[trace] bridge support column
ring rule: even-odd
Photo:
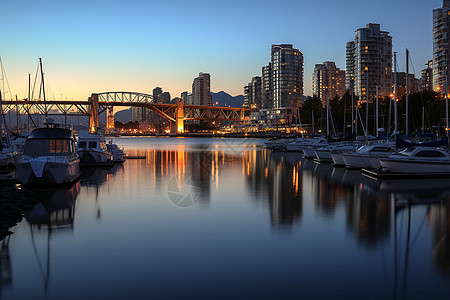
[[[89,106],[89,132],[92,133],[96,132],[98,127],[99,127],[99,103],[98,94],[93,94],[88,98]]]
[[[173,125],[172,123],[172,133],[184,134],[184,104],[182,99],[181,98],[178,102],[177,100],[177,105],[175,113],[176,117],[176,121]]]
[[[114,126],[114,121],[113,106],[108,106],[107,111],[107,124],[106,128],[108,133],[112,133],[110,132],[113,131],[115,127]]]

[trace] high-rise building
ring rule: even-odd
[[[444,0],[441,8],[435,9],[433,11],[433,77],[432,82],[434,91],[444,91],[447,89],[449,82],[448,74],[449,62],[449,42],[450,20],[450,0]]]
[[[406,95],[406,78],[408,78],[408,89],[410,93],[415,93],[418,91],[419,85],[419,80],[415,78],[415,74],[411,74],[411,73],[406,76],[406,72],[397,72],[397,92],[401,95]]]
[[[160,87],[155,87],[153,90],[152,95],[155,103],[161,103],[161,101],[158,97],[158,95],[162,94],[163,93],[163,89]]]
[[[354,41],[351,41],[346,43],[346,78],[345,83],[347,91],[348,90],[352,90],[353,93],[354,91],[354,85],[355,57],[355,45]]]
[[[262,106],[262,99],[261,94],[262,90],[261,83],[261,77],[257,76],[254,76],[248,85],[244,87],[244,103],[243,107],[248,108],[250,108],[254,110],[258,110],[263,107]]]
[[[163,92],[158,95],[157,96],[158,100],[159,98],[160,103],[162,103],[166,104],[170,103],[171,99],[171,96],[169,92]]]
[[[335,62],[326,61],[322,64],[316,64],[314,69],[313,78],[313,95],[319,97],[321,100],[324,106],[326,102],[326,98],[331,99],[335,98],[336,96],[341,97],[345,94],[346,90],[345,83],[345,72],[336,67]]]
[[[243,107],[246,108],[250,108],[252,99],[251,100],[252,94],[252,86],[250,82],[249,84],[244,87],[244,100]]]
[[[432,74],[433,61],[431,60],[426,64],[426,68],[421,71],[420,87],[420,91],[429,91],[433,90],[433,72]]]
[[[192,86],[193,104],[194,105],[211,106],[212,104],[212,97],[210,91],[210,74],[206,73],[199,73],[198,77],[194,79]]]
[[[279,45],[272,45],[271,50],[271,64],[272,68],[271,72],[272,78],[273,101],[272,108],[285,108],[292,111],[295,115],[297,110],[302,103],[303,97],[303,54],[297,49],[293,48],[293,44],[281,44]]]
[[[269,109],[273,107],[273,89],[272,78],[271,73],[272,75],[272,70],[271,63],[270,63],[266,66],[262,67],[261,87],[262,107],[262,108],[267,109]]]
[[[368,94],[369,98],[374,97],[378,86],[379,96],[388,96],[392,90],[392,38],[387,31],[380,31],[380,24],[368,23],[365,28],[356,29],[355,40],[346,44],[346,68],[347,72],[346,87],[350,89],[351,78],[354,77],[354,92],[360,99],[365,101]]]

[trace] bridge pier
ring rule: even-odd
[[[176,121],[173,124],[172,122],[171,131],[172,133],[183,134],[184,132],[184,104],[182,99],[181,98],[178,102],[177,100],[177,106],[175,110]]]
[[[98,127],[99,127],[99,99],[98,94],[93,94],[88,98],[89,106],[89,131],[90,133],[94,133],[96,132]]]
[[[114,121],[113,106],[108,106],[107,109],[107,124],[106,129],[108,133],[111,133],[115,127],[114,125]]]

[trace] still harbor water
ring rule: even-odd
[[[147,156],[145,159],[131,159],[111,169],[84,169],[81,180],[71,186],[49,189],[16,189],[24,197],[32,197],[36,203],[16,226],[8,229],[13,233],[1,241],[0,270],[0,299],[120,299],[135,298],[160,299],[448,299],[450,292],[450,272],[449,207],[450,179],[376,181],[352,171],[303,159],[296,153],[271,152],[263,148],[263,140],[241,139],[174,138],[143,138],[121,137],[114,140],[131,155]]]

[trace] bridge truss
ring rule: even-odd
[[[116,106],[129,107],[142,107],[150,109],[176,126],[176,131],[180,132],[184,131],[184,120],[232,121],[233,122],[241,122],[246,120],[250,113],[250,109],[226,107],[186,105],[182,102],[174,104],[168,104],[158,103],[159,99],[156,99],[151,95],[133,92],[107,92],[92,94],[87,101],[64,101],[53,100],[49,101],[37,100],[21,100],[3,101],[3,111],[6,115],[7,111],[16,110],[19,114],[28,115],[34,114],[61,115],[79,116],[80,115],[89,117],[90,130],[95,131],[99,124],[98,119],[99,115],[105,111],[112,114],[112,107]]]

